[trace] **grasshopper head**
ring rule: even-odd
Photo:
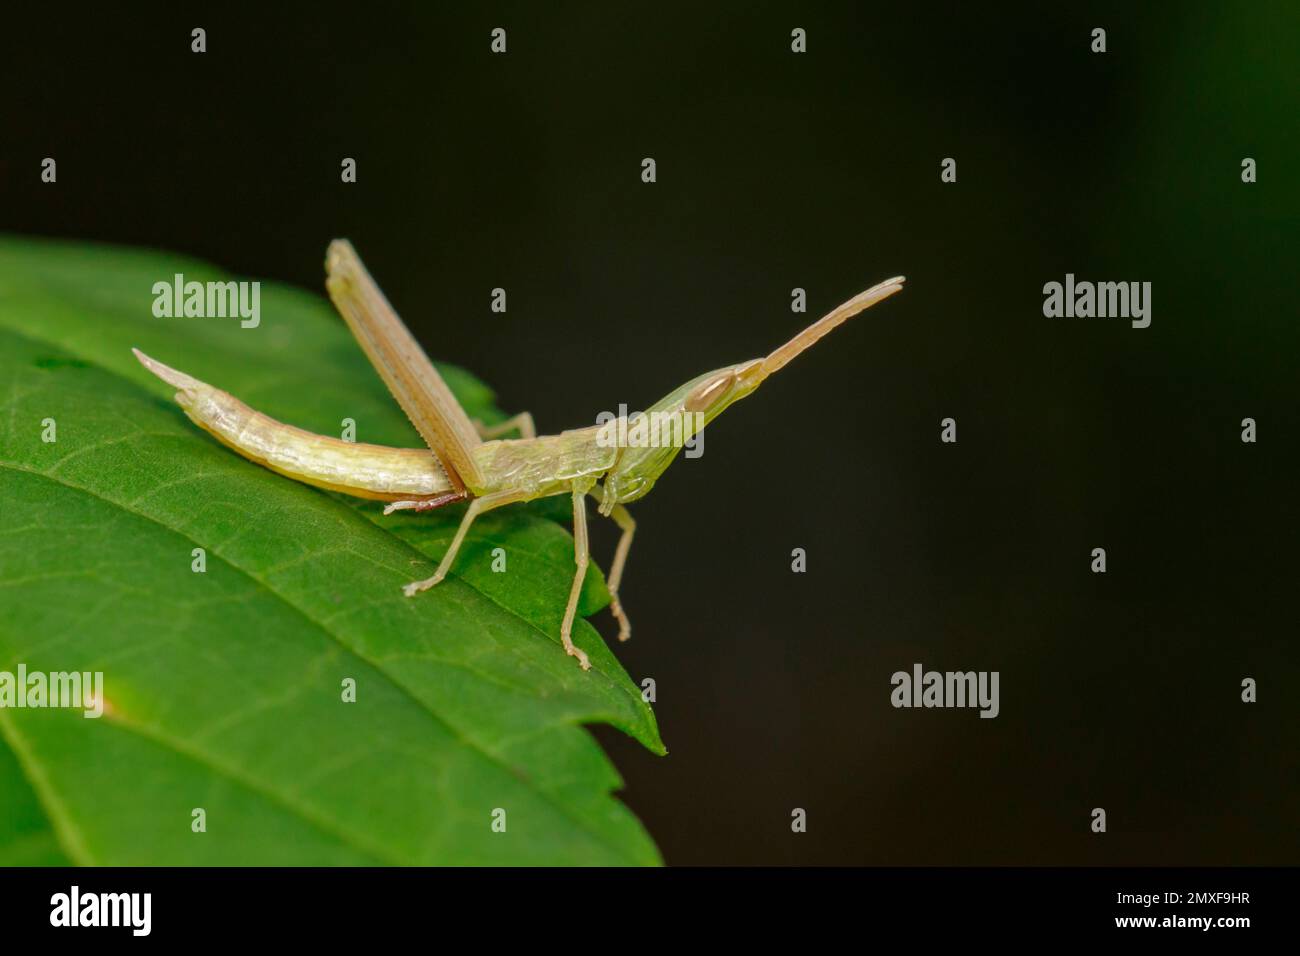
[[[622,449],[616,464],[606,476],[602,511],[608,511],[616,503],[634,500],[646,494],[682,448],[726,408],[755,391],[763,381],[844,321],[903,288],[904,277],[899,276],[878,284],[849,300],[808,327],[768,356],[715,370],[684,384],[643,413],[626,421],[626,434],[618,436]]]

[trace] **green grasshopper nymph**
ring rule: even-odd
[[[367,356],[431,450],[390,448],[321,436],[273,420],[222,391],[133,350],[140,363],[177,390],[175,399],[195,423],[248,459],[305,484],[389,503],[384,510],[429,510],[465,500],[469,504],[451,544],[432,577],[404,586],[408,598],[443,581],[476,516],[504,505],[560,494],[572,496],[576,568],[560,633],[563,649],[589,670],[588,656],[571,642],[572,625],[589,558],[585,497],[598,497],[600,513],[613,519],[622,531],[607,582],[621,641],[630,637],[630,625],[618,595],[636,523],[624,505],[646,495],[681,450],[682,444],[730,405],[751,393],[768,377],[842,322],[902,288],[903,276],[884,281],[839,306],[766,357],[711,371],[679,387],[646,412],[681,423],[671,444],[609,441],[610,429],[600,425],[538,437],[528,412],[490,429],[470,419],[368,273],[348,241],[336,240],[328,247],[326,263],[328,292]],[[492,440],[515,428],[522,438]]]

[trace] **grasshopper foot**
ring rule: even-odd
[[[561,633],[562,644],[567,654],[576,658],[581,668],[585,671],[590,670],[591,665],[587,654],[576,646],[572,641],[570,633],[571,625],[562,628]]]
[[[403,590],[406,597],[412,597],[421,592],[430,589],[441,581],[443,577],[442,573],[437,573],[430,578],[415,582],[409,583],[403,586]]]
[[[588,671],[591,667],[589,659],[585,652],[570,643],[566,648],[566,653],[577,658],[580,666],[584,671]]]
[[[622,607],[621,603],[616,595],[611,595],[611,610],[619,624],[619,633],[618,638],[620,642],[625,642],[630,639],[631,633],[631,628],[630,621]]]

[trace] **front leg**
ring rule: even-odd
[[[630,622],[621,604],[619,591],[626,562],[637,524],[624,505],[618,504],[612,509],[611,516],[622,531],[616,550],[607,583],[607,587],[611,597],[611,610],[620,626],[619,641],[627,641],[630,637]]]

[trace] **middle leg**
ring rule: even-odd
[[[409,583],[402,588],[406,596],[411,597],[438,584],[444,579],[452,564],[474,519],[481,513],[521,499],[521,495],[514,492],[500,492],[473,499],[466,512],[448,549],[433,576],[423,580]]]
[[[589,551],[585,499],[587,490],[575,484],[572,490],[574,525],[575,559],[576,568],[561,630],[562,643],[566,653],[577,658],[582,670],[590,670],[590,663],[587,655],[572,642],[571,635],[572,627],[582,586],[584,582],[589,561]]]
[[[524,411],[495,426],[486,426],[476,419],[472,421],[482,440],[494,439],[517,429],[523,439],[532,439],[536,437],[536,429],[531,413]]]

